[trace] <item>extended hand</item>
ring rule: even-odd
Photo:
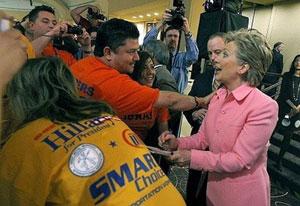
[[[190,166],[191,156],[191,151],[187,150],[179,150],[172,153],[174,154],[167,158],[167,159],[173,163],[177,164],[179,166],[184,167],[188,167]]]
[[[202,109],[197,110],[192,113],[192,117],[194,121],[198,121],[202,122],[206,114],[207,110],[207,109],[202,108]]]
[[[162,133],[159,137],[158,142],[159,146],[163,148],[164,150],[173,151],[177,149],[178,147],[178,143],[176,138],[170,131],[166,131]]]

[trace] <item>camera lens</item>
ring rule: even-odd
[[[68,25],[68,28],[67,33],[71,34],[82,35],[83,33],[83,31],[81,27],[79,26],[72,26]]]

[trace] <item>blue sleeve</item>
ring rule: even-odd
[[[187,38],[186,39],[186,51],[184,60],[183,64],[186,68],[189,67],[198,60],[198,58],[199,52],[198,47],[195,41],[190,37],[189,37]]]
[[[158,29],[154,26],[155,27],[152,27],[150,31],[145,35],[143,42],[143,44],[145,44],[149,41],[157,38],[158,33],[159,33]]]

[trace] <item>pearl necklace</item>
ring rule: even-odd
[[[292,83],[292,92],[293,100],[296,102],[298,102],[299,98],[300,87],[300,83],[299,81],[298,86],[299,87],[295,88],[295,81],[293,78]],[[297,89],[296,91],[294,90]]]

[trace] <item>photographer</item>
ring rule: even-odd
[[[28,17],[29,20],[27,24],[25,34],[27,38],[31,41],[36,53],[36,56],[55,56],[59,57],[69,66],[76,62],[76,60],[72,54],[66,51],[58,49],[53,47],[53,38],[58,37],[68,36],[72,35],[70,31],[74,30],[74,28],[70,26],[65,22],[57,22],[55,15],[55,11],[51,7],[44,5],[41,6],[37,6],[29,12]],[[82,49],[88,54],[92,53],[91,52],[91,40],[89,35],[83,30],[81,35],[78,38],[78,42],[82,45]]]
[[[99,8],[95,6],[91,5],[84,5],[86,6],[81,6],[76,8],[71,11],[71,16],[76,24],[80,25],[80,26],[84,27],[91,36],[92,42],[92,46],[94,46],[94,44],[96,37],[98,27],[106,20],[106,17],[102,14],[100,12]],[[87,18],[82,17],[81,14],[88,9]]]
[[[144,44],[146,44],[149,40],[156,39],[159,32],[160,31],[164,32],[163,37],[165,43],[168,47],[170,54],[170,58],[168,68],[175,79],[177,83],[179,92],[183,93],[187,85],[188,81],[188,69],[193,63],[197,61],[199,51],[196,42],[192,39],[192,35],[189,28],[189,24],[187,18],[182,15],[182,8],[177,7],[175,10],[171,10],[167,9],[163,15],[162,21],[157,24],[157,26],[152,28],[146,35],[144,39]],[[186,44],[186,52],[179,52],[178,50],[181,33],[183,30]],[[165,31],[163,29],[167,24],[168,26]],[[184,9],[183,5],[180,6]],[[177,21],[175,21],[175,16]]]

